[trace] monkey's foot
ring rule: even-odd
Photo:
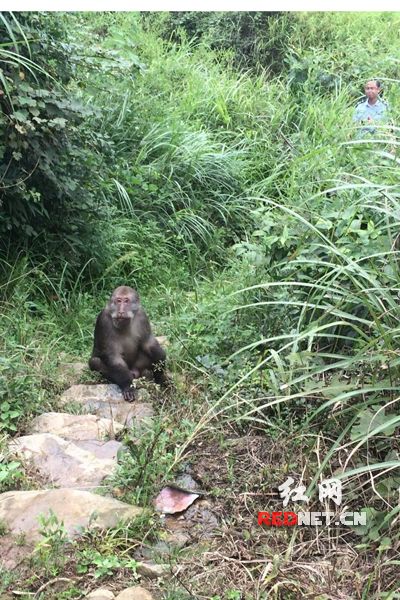
[[[125,401],[130,402],[130,403],[135,401],[135,390],[129,388],[122,391],[123,397]]]

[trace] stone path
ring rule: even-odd
[[[117,464],[117,454],[122,445],[113,438],[127,425],[135,425],[137,431],[144,427],[150,427],[153,410],[151,404],[139,402],[130,404],[123,400],[122,395],[118,387],[114,385],[74,385],[62,394],[60,404],[67,412],[69,407],[78,406],[81,412],[89,412],[89,414],[72,414],[68,412],[58,413],[54,412],[44,413],[33,420],[29,428],[29,434],[13,439],[9,446],[11,453],[27,466],[36,470],[48,489],[54,487],[89,491],[93,491],[101,485],[102,480],[113,472]],[[0,518],[2,518],[2,496],[0,496]],[[18,501],[18,492],[14,492],[15,501]]]
[[[124,401],[118,387],[114,385],[72,385],[61,397],[60,405],[65,412],[49,412],[36,417],[30,425],[28,434],[14,439],[9,444],[10,452],[28,468],[30,472],[35,471],[42,483],[42,490],[12,491],[0,494],[0,521],[6,528],[7,534],[0,537],[0,567],[13,568],[31,551],[36,541],[40,538],[38,516],[47,516],[53,512],[64,525],[71,538],[79,536],[81,528],[93,527],[108,528],[116,526],[121,520],[131,521],[141,514],[142,509],[93,492],[101,486],[103,479],[112,473],[117,464],[117,454],[122,444],[113,438],[127,425],[135,425],[135,431],[140,431],[150,426],[154,412],[150,402],[140,402],[140,395],[146,399],[146,390],[139,390],[139,401],[131,404]],[[148,599],[152,597],[144,588],[135,587],[122,591],[116,598]],[[101,591],[90,598],[115,598],[111,591],[102,596]],[[25,540],[24,551],[14,542],[23,535]],[[86,414],[71,414],[70,410],[77,407]]]
[[[9,444],[10,453],[21,461],[36,480],[41,482],[41,490],[13,491],[0,494],[0,524],[5,527],[7,534],[0,536],[0,568],[14,569],[32,552],[40,536],[39,517],[54,513],[63,524],[70,538],[78,537],[83,529],[94,527],[105,529],[114,527],[122,521],[133,521],[143,510],[98,492],[104,478],[112,474],[117,465],[119,452],[124,446],[114,438],[127,426],[133,426],[137,435],[152,426],[153,408],[149,401],[150,395],[145,389],[139,389],[137,402],[129,403],[124,400],[118,387],[114,385],[80,385],[70,386],[60,397],[61,412],[43,413],[31,421],[27,435],[15,438]],[[140,562],[136,572],[147,580],[162,577],[171,569],[158,561],[164,562],[180,548],[210,537],[218,525],[209,500],[200,497],[193,506],[188,506],[201,494],[191,476],[183,474],[175,481],[181,488],[192,490],[187,495],[191,501],[182,505],[182,512],[164,517],[164,538],[153,546],[139,546],[132,555]],[[141,586],[124,589],[118,595],[104,588],[98,588],[85,597],[93,600],[152,600],[151,594]],[[63,376],[71,385],[85,365],[70,363]],[[162,498],[169,489],[165,487],[159,496]],[[161,512],[170,512],[164,507]]]

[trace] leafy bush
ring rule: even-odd
[[[66,42],[65,32],[58,16],[47,14],[22,13],[17,21],[14,15],[3,16],[0,25],[0,40],[3,46],[0,52],[1,76],[0,156],[1,200],[0,232],[3,245],[10,244],[13,249],[21,247],[31,248],[33,244],[44,253],[56,254],[56,250],[76,269],[82,260],[92,259],[93,251],[88,250],[98,218],[110,213],[98,195],[98,161],[94,148],[99,142],[98,135],[85,129],[85,123],[92,110],[80,104],[59,83],[68,84],[72,71],[71,49]],[[93,254],[98,261],[102,260],[102,248]]]
[[[164,16],[160,26],[163,36],[167,39],[180,40],[183,32],[188,39],[201,41],[217,51],[227,51],[232,53],[235,65],[240,68],[251,68],[255,70],[267,70],[273,73],[280,73],[285,59],[286,43],[294,21],[293,14],[286,13],[262,11],[198,12],[181,11],[183,12],[171,12]],[[146,17],[152,25],[155,20],[151,15]]]

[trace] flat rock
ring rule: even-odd
[[[137,568],[137,572],[143,577],[150,579],[155,579],[161,577],[166,574],[169,570],[168,566],[151,562],[141,562]]]
[[[80,528],[86,528],[90,525],[97,528],[108,528],[115,527],[120,520],[130,521],[142,513],[142,509],[111,498],[100,496],[90,492],[71,489],[60,489],[4,492],[0,497],[0,522],[4,522],[10,532],[14,535],[25,534],[28,542],[40,539],[38,519],[39,515],[49,516],[50,509],[54,512],[59,520],[63,522],[69,536],[74,537],[79,536]]]
[[[127,588],[121,592],[117,595],[116,600],[153,600],[153,596],[147,590],[140,586],[133,587]]]
[[[103,459],[112,459],[113,461],[117,461],[118,452],[123,446],[123,444],[114,440],[103,442],[96,440],[86,440],[82,441],[74,441],[75,445],[83,450],[91,452],[96,458]]]
[[[172,514],[181,512],[187,509],[199,496],[198,494],[188,492],[169,486],[165,486],[160,492],[154,501],[154,505],[157,511],[167,514]]]
[[[87,363],[81,362],[67,362],[59,365],[57,372],[58,379],[67,384],[70,385],[77,382],[88,367]]]
[[[168,532],[165,536],[164,541],[170,546],[179,549],[183,548],[190,540],[190,536],[181,531],[177,531],[173,532]]]
[[[150,420],[154,413],[152,406],[147,403],[141,403],[137,402],[129,403],[124,400],[121,392],[118,386],[111,384],[85,385],[81,384],[72,386],[61,395],[60,401],[62,405],[69,403],[76,403],[82,405],[87,411],[95,414],[101,417],[111,419],[123,425],[140,425]]]
[[[114,437],[123,427],[121,424],[110,419],[100,417],[92,414],[82,415],[75,415],[67,413],[48,412],[34,418],[29,429],[29,433],[51,433],[59,436],[67,440],[77,440],[81,441],[88,440],[103,440],[107,437]]]
[[[116,458],[99,458],[93,453],[80,447],[72,441],[67,441],[56,435],[48,433],[39,433],[16,438],[10,442],[9,447],[11,452],[20,458],[23,462],[27,462],[37,468],[41,475],[45,477],[53,486],[89,489],[98,487],[104,478],[112,473],[117,463]]]
[[[115,596],[113,592],[104,588],[100,588],[91,592],[86,596],[84,597],[88,600],[112,600],[116,597]]]

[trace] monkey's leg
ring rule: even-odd
[[[97,357],[92,357],[89,362],[89,365],[92,370],[97,370],[102,374],[110,381],[118,385],[121,389],[123,396],[126,401],[131,402],[135,400],[135,393],[131,386],[132,380],[134,377],[133,373],[131,372],[123,359],[114,359],[116,360],[106,362]]]
[[[107,368],[103,362],[99,357],[93,356],[92,356],[89,361],[89,368],[93,371],[97,371],[106,376]]]

